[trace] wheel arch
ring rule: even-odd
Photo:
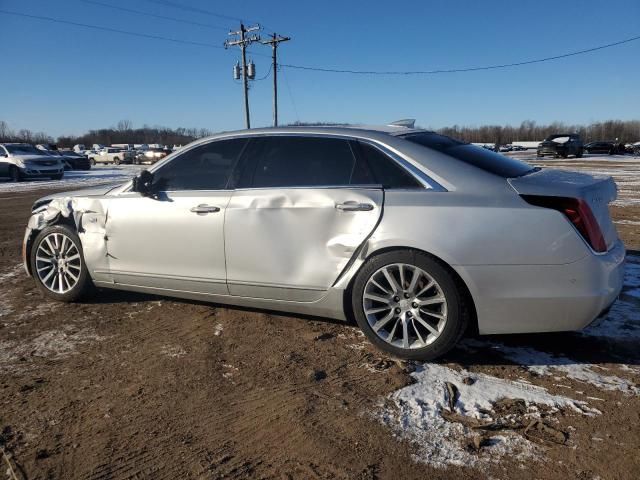
[[[343,300],[343,306],[346,317],[350,324],[355,322],[354,315],[351,304],[351,296],[354,283],[360,271],[369,260],[383,254],[395,251],[412,251],[426,255],[438,263],[450,273],[462,293],[465,303],[469,311],[469,321],[468,328],[473,334],[477,334],[479,330],[477,313],[475,305],[476,303],[469,287],[460,273],[447,262],[438,256],[430,252],[419,248],[407,246],[386,246],[367,253],[358,267],[351,275],[344,291]]]
[[[32,229],[24,244],[23,258],[25,266],[29,275],[33,277],[33,273],[30,258],[31,260],[31,253],[35,239],[36,239],[40,232],[49,227],[60,225],[66,225],[78,232],[76,226],[72,219],[73,218],[60,216],[51,223],[44,225],[43,228],[37,229]]]

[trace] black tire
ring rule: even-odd
[[[116,165],[120,165],[120,163],[121,163],[119,158],[117,157],[115,157],[113,161],[114,164]]]
[[[381,254],[368,259],[357,274],[351,290],[351,306],[356,322],[370,341],[380,349],[396,357],[404,359],[427,361],[440,357],[450,350],[459,340],[465,331],[469,320],[469,311],[466,304],[466,297],[456,278],[442,262],[424,253],[413,250],[397,250]],[[366,285],[370,278],[383,267],[399,263],[414,266],[422,270],[435,280],[440,288],[446,300],[447,317],[445,325],[438,337],[431,343],[419,348],[402,348],[392,345],[377,335],[371,326],[364,311],[363,298]]]
[[[66,225],[56,225],[44,228],[36,237],[33,243],[30,254],[30,264],[32,275],[39,290],[43,292],[48,297],[61,302],[72,302],[76,301],[84,296],[94,287],[90,277],[85,262],[81,242],[75,230]],[[63,293],[58,293],[53,291],[46,286],[38,275],[36,257],[39,246],[52,234],[63,234],[73,242],[80,256],[80,272],[78,276],[78,280],[74,287]]]
[[[543,154],[539,153],[537,153],[537,157],[539,158],[543,158],[544,156]]]
[[[90,158],[90,166],[95,166],[96,164],[96,162],[94,158]]]
[[[13,182],[20,182],[23,180],[23,176],[18,167],[12,165],[9,170],[9,175],[10,177]]]

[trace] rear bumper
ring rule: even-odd
[[[523,333],[579,330],[587,326],[608,309],[618,296],[623,286],[625,249],[620,240],[608,253],[600,255],[590,254],[578,261],[563,265],[516,265],[456,267],[457,271],[466,282],[473,297],[478,317],[479,333],[484,334]]]

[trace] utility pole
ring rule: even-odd
[[[270,40],[263,41],[260,43],[267,45],[272,45],[272,58],[273,80],[273,126],[276,127],[278,126],[278,114],[277,79],[277,50],[279,43],[291,40],[291,37],[285,37],[279,36],[275,33],[273,33]]]
[[[246,129],[250,129],[250,117],[248,93],[248,82],[249,78],[254,78],[255,74],[255,69],[252,64],[250,69],[248,69],[246,58],[246,49],[251,43],[260,41],[260,36],[255,34],[247,36],[247,33],[261,29],[259,24],[248,28],[246,28],[242,22],[238,31],[233,32],[229,32],[228,36],[238,36],[239,38],[235,40],[227,40],[224,44],[225,48],[232,46],[239,46],[241,50],[242,66],[241,71],[243,80],[244,100],[246,125]],[[234,75],[236,71],[234,68]]]

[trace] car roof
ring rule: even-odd
[[[247,130],[226,131],[202,139],[198,143],[211,139],[215,139],[227,137],[237,137],[275,135],[294,134],[323,135],[328,135],[375,139],[379,140],[385,137],[391,136],[395,137],[413,133],[434,133],[424,129],[412,128],[388,125],[383,126],[373,125],[319,125],[317,126],[292,126],[259,128]]]

